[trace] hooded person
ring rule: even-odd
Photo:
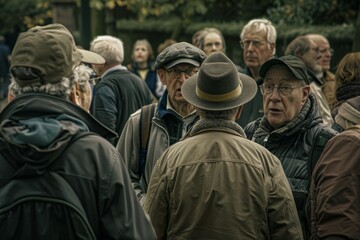
[[[149,214],[156,232],[158,239],[248,239],[252,238],[267,239],[302,239],[301,229],[290,187],[282,168],[279,160],[267,150],[259,145],[245,138],[243,130],[235,121],[241,114],[242,106],[253,98],[257,91],[256,82],[249,76],[239,73],[235,65],[227,56],[220,52],[216,52],[209,55],[200,67],[199,72],[188,79],[182,86],[182,93],[185,99],[194,106],[200,118],[182,140],[168,148],[157,161],[151,176],[144,208]]]
[[[13,49],[10,68],[12,81],[11,93],[13,98],[0,114],[0,139],[1,143],[0,158],[0,190],[2,197],[0,203],[1,214],[0,225],[2,239],[22,239],[30,237],[37,239],[52,239],[56,238],[71,239],[84,235],[83,228],[67,208],[68,204],[61,204],[63,198],[79,204],[77,209],[83,209],[83,216],[88,222],[94,238],[99,239],[109,238],[118,239],[155,239],[153,228],[137,200],[128,175],[124,167],[119,152],[104,138],[117,135],[101,124],[84,109],[76,105],[76,94],[73,87],[75,83],[74,70],[81,62],[96,64],[104,63],[104,59],[97,54],[78,49],[70,32],[62,24],[52,24],[44,26],[38,26],[20,34]],[[26,203],[16,198],[19,194],[26,197],[37,197],[38,201]],[[55,191],[61,197],[57,201],[48,202],[46,196]],[[32,182],[31,187],[36,187],[36,195],[24,185]],[[65,186],[70,191],[65,191],[63,197],[57,190]],[[7,214],[5,206],[11,206],[11,214]],[[44,181],[44,179],[54,179],[61,179],[61,181]],[[19,188],[11,189],[14,184],[18,184]]]

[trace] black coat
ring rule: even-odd
[[[83,109],[64,99],[46,94],[30,93],[19,96],[9,103],[0,115],[0,145],[0,190],[15,179],[27,179],[33,181],[49,173],[62,177],[75,192],[82,206],[97,239],[155,239],[154,232],[137,199],[123,161],[116,149],[102,137],[110,138],[117,135],[102,125]],[[40,204],[30,207],[24,203],[10,213],[0,215],[0,223],[1,239],[76,239],[72,234],[82,232],[71,224],[73,218],[68,216],[63,208],[53,208],[47,202],[45,206]],[[90,132],[98,133],[84,136],[73,142],[72,138],[79,132]],[[54,182],[44,182],[43,188],[57,189]],[[2,196],[0,200],[0,207],[3,202],[6,196]]]
[[[283,127],[275,130],[271,127],[265,118],[261,118],[248,124],[244,129],[247,137],[263,146],[280,159],[282,166],[290,184],[294,197],[302,226],[307,236],[309,233],[307,227],[309,223],[308,214],[305,210],[308,198],[310,180],[312,169],[324,147],[327,140],[336,134],[334,130],[322,124],[322,119],[317,107],[315,96],[311,93],[308,100],[297,117]],[[325,141],[320,141],[321,137],[325,135]],[[320,138],[319,136],[320,132],[323,132]],[[308,237],[304,236],[305,240]],[[321,145],[317,144],[321,142]],[[317,148],[315,151],[315,145]]]
[[[264,115],[263,106],[263,97],[259,89],[258,90],[256,94],[253,99],[250,100],[250,101],[243,105],[243,107],[240,118],[235,121],[244,129],[246,125],[255,120],[262,117]],[[241,73],[245,74],[251,77],[252,77],[250,70],[247,68],[243,70],[242,69]],[[261,80],[258,80],[257,83],[258,86],[262,84]]]
[[[92,115],[106,126],[120,135],[130,115],[143,106],[149,104],[153,101],[152,98],[151,93],[145,82],[140,79],[140,78],[126,69],[112,71],[102,77],[100,81],[94,86],[91,110]],[[117,141],[116,139],[107,139],[115,145]]]

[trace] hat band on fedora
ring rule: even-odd
[[[201,99],[212,102],[219,102],[230,101],[236,98],[241,94],[242,89],[239,84],[238,87],[231,91],[227,93],[223,94],[209,94],[204,92],[197,87],[196,88],[196,95]]]

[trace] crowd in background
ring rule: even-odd
[[[131,62],[124,66],[124,47],[121,39],[108,35],[96,36],[91,42],[89,51],[77,47],[73,38],[64,26],[56,24],[33,28],[20,35],[11,54],[0,37],[1,85],[0,97],[6,102],[0,116],[0,135],[3,146],[0,161],[0,191],[4,190],[13,179],[38,178],[55,172],[63,177],[76,192],[96,238],[101,239],[340,239],[359,239],[360,233],[360,52],[347,53],[338,64],[330,61],[334,52],[328,39],[322,35],[314,33],[298,36],[287,45],[284,56],[276,56],[276,29],[268,19],[252,19],[239,31],[244,67],[226,56],[226,40],[219,29],[208,27],[198,30],[188,43],[167,39],[157,47],[156,54],[148,39],[140,39],[133,43]],[[78,233],[66,227],[46,227],[45,218],[51,218],[52,209],[34,220],[35,228],[24,227],[29,219],[20,217],[27,212],[25,206],[16,207],[14,217],[8,215],[0,220],[6,239],[17,238],[43,231],[47,237],[66,232],[65,236],[70,238]],[[84,132],[95,132],[97,136],[87,135],[75,141]],[[34,205],[34,209],[41,209],[42,205]],[[5,206],[0,200],[0,210]],[[57,218],[52,224],[60,224]]]

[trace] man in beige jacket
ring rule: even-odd
[[[238,72],[232,61],[221,52],[213,53],[203,62],[198,73],[189,78],[182,86],[182,93],[185,99],[195,107],[200,119],[187,134],[183,140],[168,148],[156,163],[151,176],[144,208],[149,214],[159,239],[302,239],[302,232],[291,190],[279,160],[265,148],[245,138],[243,130],[235,121],[241,114],[242,106],[253,98],[257,90],[256,82],[252,78]]]

